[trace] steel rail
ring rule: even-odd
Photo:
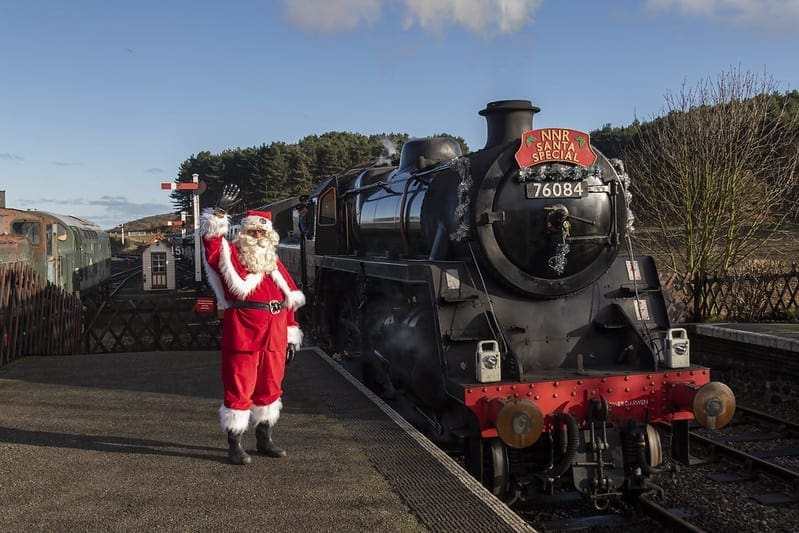
[[[654,520],[668,528],[669,531],[680,532],[703,532],[706,531],[696,526],[664,507],[654,502],[645,495],[641,495],[637,501],[639,509],[645,514]]]
[[[799,472],[788,469],[775,463],[770,462],[724,444],[716,440],[691,433],[690,438],[704,445],[709,447],[714,451],[719,451],[726,455],[757,467],[784,480],[795,484],[799,482]]]
[[[783,480],[792,483],[794,487],[799,487],[799,472],[787,468],[744,452],[726,444],[723,436],[712,437],[704,437],[691,430],[688,437],[695,442],[742,462],[746,465],[754,466]],[[759,421],[764,421],[772,424],[781,425],[790,430],[799,430],[799,425],[789,421],[740,405],[735,409]],[[665,422],[657,425],[668,428],[671,432],[671,425]]]
[[[116,295],[130,280],[138,276],[142,275],[143,269],[140,267],[123,272],[127,276],[120,281],[113,281],[119,284],[109,290],[109,296],[112,297]]]
[[[793,422],[782,418],[776,417],[767,413],[751,408],[738,405],[735,410],[742,413],[746,416],[751,417],[758,421],[763,421],[781,426],[788,430],[799,434],[799,423]]]

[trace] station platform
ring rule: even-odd
[[[791,352],[799,352],[799,324],[783,323],[743,323],[725,322],[723,323],[694,323],[684,325],[689,334],[693,334],[758,346]]]
[[[219,426],[217,412],[222,398],[217,351],[159,352],[43,357],[24,357],[0,368],[0,531],[243,531],[296,532],[325,531],[475,532],[534,531],[468,474],[323,353],[313,348],[299,351],[284,380],[283,412],[273,435],[289,455],[279,460],[253,454],[253,464],[238,467],[227,462],[227,441]],[[247,451],[255,451],[255,435],[251,429],[244,435]]]

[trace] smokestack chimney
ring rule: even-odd
[[[6,208],[5,199],[5,192],[4,190],[0,190],[0,208]]]
[[[520,138],[523,132],[532,129],[533,115],[541,110],[540,108],[533,106],[529,100],[502,100],[488,103],[485,109],[481,110],[479,114],[486,117],[487,125],[487,139],[485,149],[504,144],[514,139]]]

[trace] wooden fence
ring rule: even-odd
[[[673,322],[695,322],[718,321],[743,322],[799,322],[799,272],[794,264],[789,272],[774,274],[751,274],[735,275],[701,274],[694,277],[678,278],[673,275],[661,276],[661,284],[667,299],[669,314]]]
[[[66,355],[75,353],[81,346],[82,334],[82,311],[80,299],[40,277],[29,265],[22,263],[0,263],[0,366],[24,355]]]
[[[123,299],[83,302],[37,275],[29,266],[20,263],[0,264],[0,366],[24,355],[65,355],[80,353],[219,349],[220,323],[215,314],[196,311],[196,294],[176,292],[130,296]],[[750,322],[769,321],[799,321],[799,273],[794,265],[790,272],[781,274],[730,276],[708,275],[686,278],[667,275],[660,277],[671,322],[736,321]]]
[[[87,306],[86,316],[87,320],[84,349],[84,353],[190,350],[212,350],[220,348],[221,324],[214,312],[197,312],[196,307],[196,296],[193,292],[185,293],[170,292],[130,296],[123,299],[105,301],[93,306]]]

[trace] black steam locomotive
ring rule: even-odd
[[[598,506],[617,496],[643,491],[662,459],[661,440],[651,423],[673,421],[672,455],[687,460],[687,422],[694,418],[707,427],[723,427],[733,415],[736,403],[728,386],[710,381],[709,369],[690,364],[690,343],[684,330],[670,326],[656,268],[650,257],[633,257],[627,234],[631,218],[625,184],[612,164],[591,145],[588,134],[564,128],[532,129],[532,117],[540,110],[524,99],[491,102],[481,112],[489,124],[486,147],[464,156],[454,139],[440,137],[409,140],[402,148],[398,166],[363,166],[325,178],[308,197],[309,233],[299,236],[294,198],[271,206],[275,227],[288,238],[280,246],[280,255],[309,297],[308,312],[317,341],[442,448],[463,455],[468,469],[501,499],[528,499],[570,483]]]

